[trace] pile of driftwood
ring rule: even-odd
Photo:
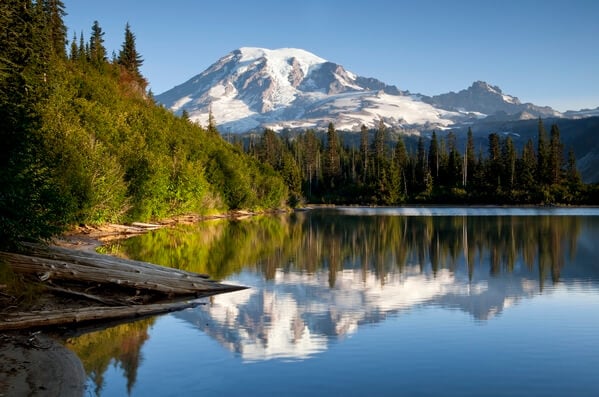
[[[208,279],[208,276],[160,266],[152,264],[88,252],[58,247],[27,244],[23,253],[0,252],[0,261],[10,266],[14,272],[34,277],[42,283],[45,291],[58,295],[70,297],[75,300],[89,303],[75,308],[56,307],[48,309],[23,312],[4,311],[0,306],[0,330],[18,329],[79,323],[102,320],[112,320],[168,312],[198,305],[197,298],[243,289],[243,287],[218,283]]]

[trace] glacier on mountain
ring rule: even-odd
[[[361,126],[374,127],[382,120],[387,126],[405,129],[443,129],[458,123],[467,124],[498,112],[508,114],[529,114],[534,117],[561,115],[551,108],[519,103],[518,98],[505,94],[497,87],[478,81],[466,90],[431,97],[412,94],[372,78],[361,77],[347,70],[342,66],[326,60],[302,49],[286,48],[273,50],[250,47],[243,47],[224,56],[200,74],[156,97],[157,101],[176,113],[186,111],[192,121],[206,126],[211,111],[222,133],[239,133],[266,128],[278,130],[285,129],[325,128],[332,121],[339,130],[359,130]]]

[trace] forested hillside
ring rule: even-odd
[[[156,105],[139,68],[144,60],[135,47],[135,36],[128,24],[125,28],[122,48],[109,59],[100,24],[95,21],[87,40],[83,34],[67,42],[63,3],[59,0],[3,0],[0,5],[0,176],[0,245],[7,246],[21,240],[47,238],[73,224],[115,222],[157,219],[188,212],[203,213],[233,209],[266,209],[285,205],[288,188],[273,169],[224,141],[212,124],[203,128]]]

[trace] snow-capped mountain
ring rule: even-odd
[[[518,98],[510,95],[504,94],[500,88],[481,81],[475,81],[468,89],[462,90],[457,93],[451,92],[444,94],[423,98],[426,102],[443,109],[452,110],[459,110],[468,109],[469,111],[476,112],[488,115],[494,115],[498,113],[509,115],[516,115],[518,119],[545,117],[559,117],[562,115],[550,107],[542,107],[529,103],[521,103]]]
[[[221,132],[240,133],[267,127],[277,130],[285,128],[324,128],[332,121],[339,130],[359,130],[362,125],[373,127],[382,119],[388,126],[401,128],[405,130],[441,129],[456,124],[475,121],[500,112],[518,118],[555,116],[560,117],[559,113],[550,108],[521,103],[517,98],[503,93],[499,88],[483,82],[476,82],[467,90],[430,97],[409,93],[375,79],[362,77],[346,70],[343,66],[333,63],[304,50],[288,48],[274,50],[244,47],[234,51],[220,59],[203,72],[184,83],[156,96],[156,100],[180,115],[185,109],[191,120],[206,126],[211,111]]]
[[[599,117],[599,107],[598,107],[594,109],[582,109],[578,111],[569,110],[564,113],[564,116],[569,118],[576,119],[584,118],[589,117]]]

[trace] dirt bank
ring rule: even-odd
[[[0,397],[9,396],[83,396],[86,377],[82,364],[76,355],[52,338],[34,329],[26,330],[0,332]],[[99,226],[79,226],[52,241],[53,246],[81,251],[83,256],[94,254],[97,247],[111,241],[146,233],[152,230],[184,224],[193,224],[207,219],[226,218],[237,218],[254,215],[246,212],[236,212],[231,214],[206,217],[192,215],[170,219],[156,223],[133,223],[129,225],[110,224]],[[7,285],[0,285],[0,322],[17,313],[33,314],[37,312],[65,312],[94,307],[99,304],[82,297],[89,294],[65,294],[65,287],[61,293],[51,293],[48,288],[33,289],[35,300],[31,301],[10,290]],[[19,275],[28,283],[48,284],[48,280],[39,279],[40,272],[31,274]],[[108,298],[114,298],[119,291],[114,288],[98,287],[97,291],[104,291]],[[69,291],[73,293],[74,287],[69,284]],[[55,291],[57,285],[51,284]]]
[[[38,332],[30,334],[0,334],[0,396],[51,396],[80,397],[84,395],[86,376],[82,363],[75,354],[51,338]]]

